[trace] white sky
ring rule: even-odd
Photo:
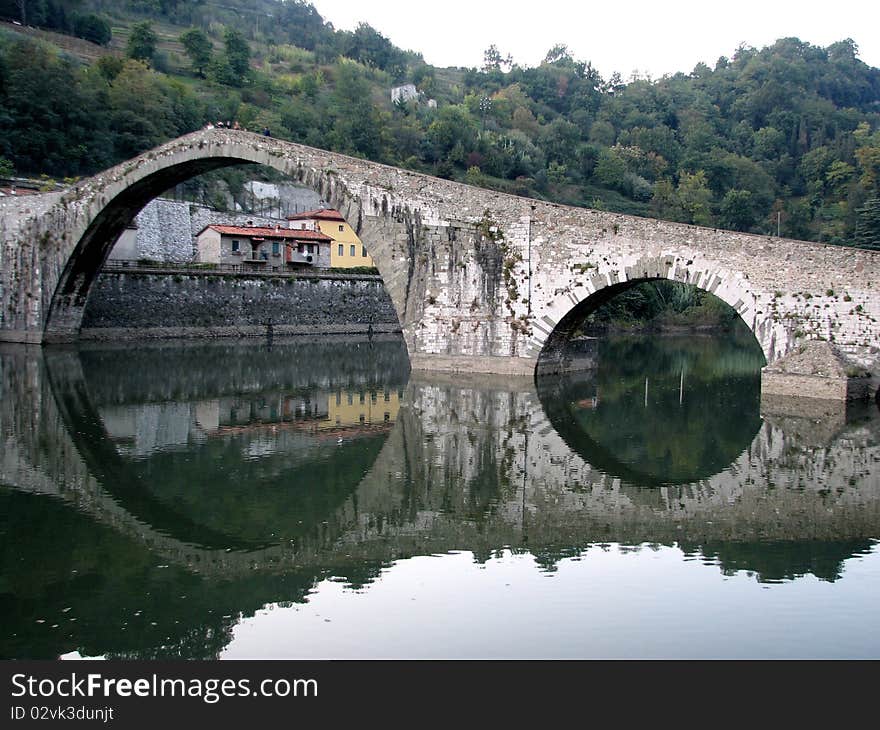
[[[634,70],[657,79],[666,73],[690,72],[700,60],[713,67],[720,55],[731,57],[741,43],[760,48],[782,37],[795,37],[821,47],[851,37],[859,48],[859,59],[872,66],[880,67],[880,2],[876,0],[799,0],[738,0],[724,3],[689,0],[633,0],[623,3],[561,0],[527,3],[516,0],[444,0],[424,3],[417,0],[311,0],[322,16],[338,29],[353,30],[360,21],[367,22],[401,48],[421,52],[428,63],[437,66],[480,67],[484,50],[494,43],[505,57],[509,53],[520,66],[536,66],[555,43],[567,44],[575,59],[590,61],[605,79],[618,70],[626,81]]]

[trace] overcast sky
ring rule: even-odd
[[[602,2],[560,0],[526,3],[515,0],[439,0],[431,3],[414,0],[311,0],[322,16],[338,29],[354,29],[359,22],[367,22],[401,48],[421,52],[428,63],[437,66],[480,67],[484,50],[492,44],[522,66],[536,66],[555,43],[566,43],[575,59],[589,61],[606,79],[616,70],[627,80],[634,70],[655,78],[680,71],[688,73],[701,61],[713,66],[720,55],[731,57],[740,43],[760,48],[782,37],[795,37],[821,47],[850,37],[858,44],[861,61],[880,68],[880,0],[799,0],[738,0],[724,3],[690,0]]]

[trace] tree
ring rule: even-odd
[[[368,24],[363,22],[358,24],[356,30],[348,35],[344,55],[358,61],[363,64],[387,71],[396,79],[402,76],[405,69],[405,55],[386,38]]]
[[[596,181],[607,187],[618,190],[622,190],[624,186],[626,174],[628,172],[626,164],[619,152],[619,147],[602,149],[595,167],[593,175]]]
[[[112,38],[112,31],[108,22],[100,16],[93,14],[75,15],[73,19],[73,31],[75,36],[105,46],[109,44]]]
[[[650,209],[652,217],[669,220],[679,220],[682,216],[682,210],[678,198],[676,190],[671,180],[667,179],[658,180],[654,185]]]
[[[104,127],[106,106],[99,92],[106,82],[99,74],[93,74],[94,82],[84,83],[86,76],[74,62],[51,51],[47,45],[22,40],[14,43],[7,49],[5,61],[8,71],[0,104],[0,153],[9,159],[18,171],[26,174],[75,175],[96,171],[108,165],[109,138]]]
[[[484,52],[483,56],[484,60],[483,65],[481,70],[485,73],[496,72],[500,72],[504,69],[509,70],[513,63],[512,57],[509,53],[506,57],[501,54],[496,45],[492,44]]]
[[[241,32],[236,29],[227,27],[224,33],[224,41],[227,61],[230,69],[237,79],[239,84],[243,82],[247,76],[250,68],[250,49],[248,44]]]
[[[856,234],[855,239],[857,244],[864,247],[873,249],[880,250],[880,198],[873,198],[868,200],[864,206],[856,211],[858,216],[856,226]]]
[[[27,13],[27,0],[16,0],[16,4],[19,8],[21,23],[26,26],[28,24]]]
[[[447,159],[451,162],[457,162],[459,157],[464,157],[459,153],[471,151],[475,148],[478,134],[476,124],[464,105],[449,105],[442,108],[435,119],[428,128],[427,137],[432,146],[435,160]],[[462,148],[457,151],[456,146]]]
[[[693,174],[682,173],[677,190],[677,196],[680,205],[687,219],[686,222],[698,225],[709,225],[711,221],[710,204],[712,196],[704,170],[699,170]]]
[[[126,51],[126,55],[130,58],[144,61],[148,63],[152,62],[156,49],[158,38],[149,21],[143,21],[132,26],[131,33],[127,42]]]
[[[111,84],[123,69],[126,61],[122,58],[116,56],[104,55],[96,61],[95,66],[101,75]]]
[[[749,231],[754,224],[756,219],[751,192],[747,190],[731,189],[725,195],[721,203],[720,218],[721,227],[738,231]]]
[[[880,144],[875,146],[863,146],[855,151],[855,155],[860,169],[862,173],[859,179],[859,183],[866,191],[875,193],[880,191]],[[880,132],[875,135],[880,143]]]
[[[345,59],[341,59],[335,70],[336,84],[333,96],[333,113],[334,119],[333,130],[330,137],[335,149],[348,153],[374,157],[379,154],[381,147],[381,131],[383,126],[376,108],[369,100],[369,84],[357,64]]]
[[[543,61],[544,64],[555,64],[572,65],[574,64],[574,60],[566,44],[556,44],[548,51]]]
[[[196,28],[192,28],[181,35],[179,39],[191,61],[192,69],[200,78],[204,78],[206,69],[211,61],[213,51],[213,47],[211,41],[203,30]]]

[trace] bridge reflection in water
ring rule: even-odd
[[[264,606],[303,603],[321,580],[331,577],[360,588],[400,558],[465,550],[485,561],[502,549],[530,554],[546,571],[596,545],[671,545],[718,565],[723,572],[753,571],[759,581],[787,581],[808,573],[825,582],[839,579],[844,560],[871,552],[880,532],[880,422],[874,410],[797,415],[783,403],[760,406],[758,372],[748,357],[707,340],[657,346],[633,339],[603,344],[595,371],[543,381],[411,374],[400,339],[298,340],[271,344],[169,344],[143,348],[30,349],[7,346],[0,353],[2,575],[0,597],[5,629],[0,651],[6,657],[49,657],[75,649],[87,655],[213,657],[229,643],[235,625]]]

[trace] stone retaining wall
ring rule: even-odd
[[[266,335],[270,324],[273,335],[367,332],[370,326],[375,333],[401,331],[392,303],[380,277],[282,277],[223,275],[205,273],[163,274],[128,272],[103,272],[97,279],[85,311],[82,335],[85,339],[154,338],[190,336],[208,337]]]

